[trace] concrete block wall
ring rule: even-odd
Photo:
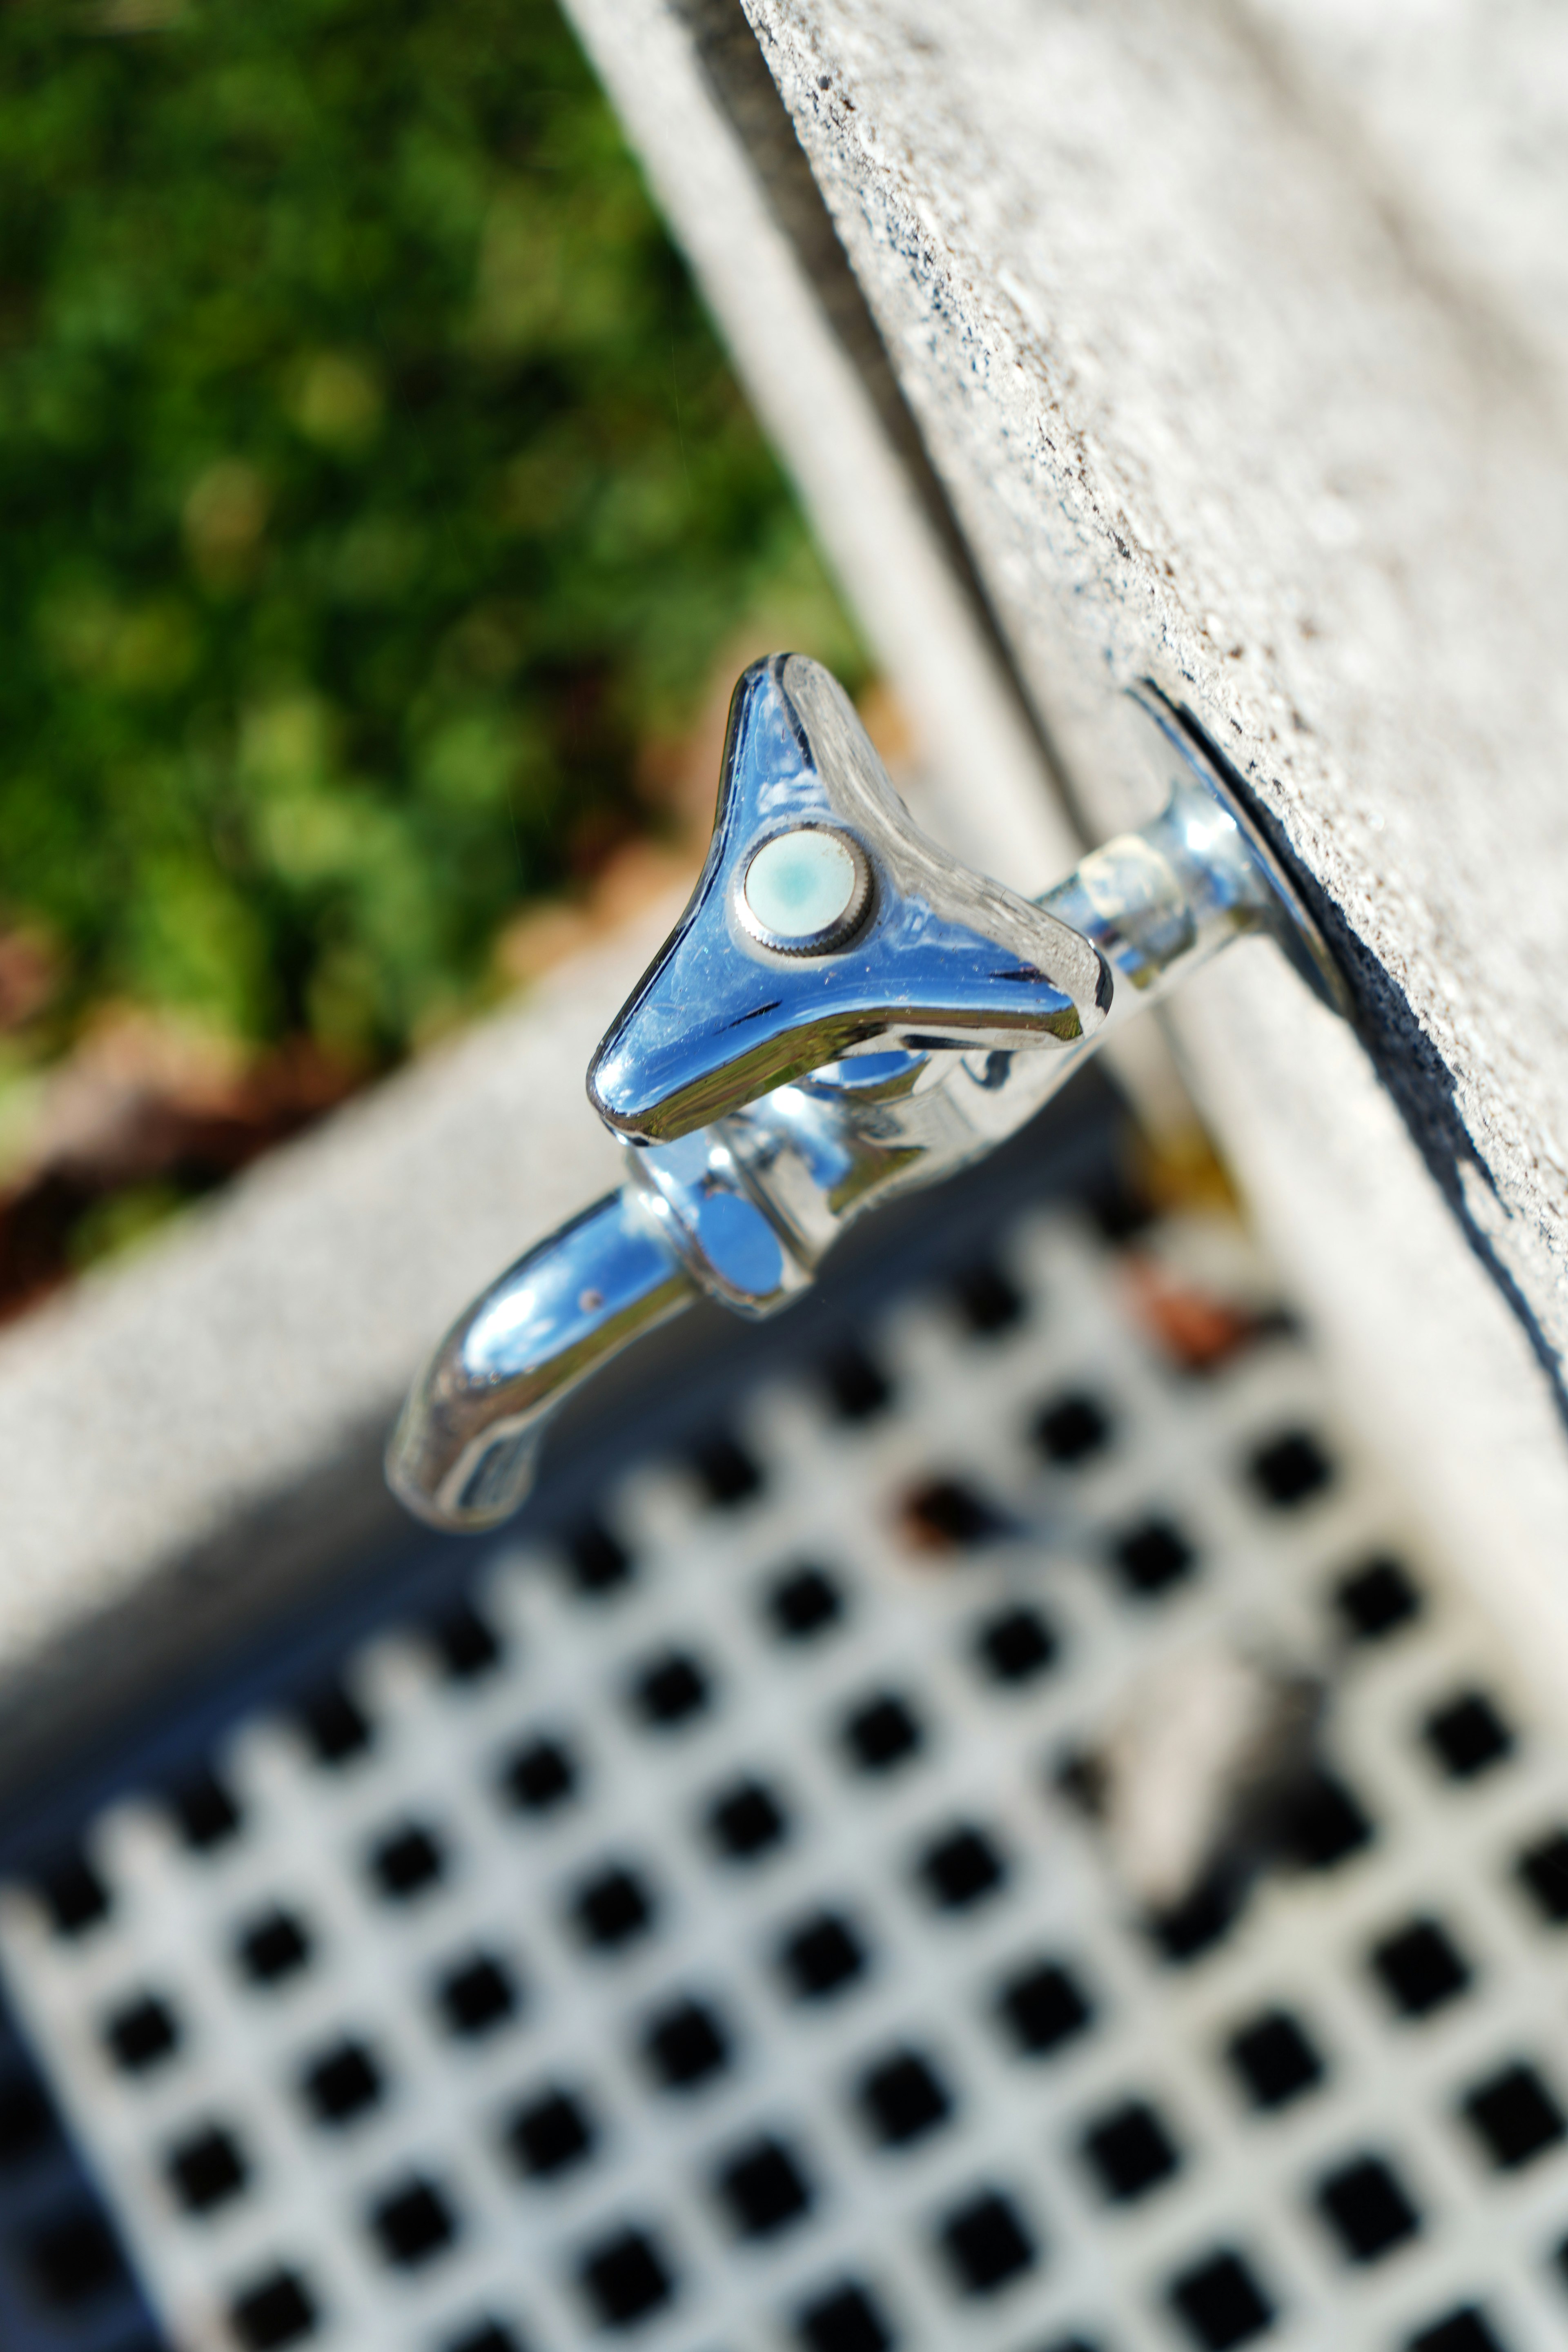
[[[1027,714],[1060,818],[1094,835],[1141,812],[1120,729],[1118,688],[1149,673],[1190,701],[1248,780],[1342,944],[1363,1008],[1360,1041],[1340,1033],[1260,961],[1206,977],[1172,1024],[1194,1087],[1384,1443],[1560,1688],[1568,1681],[1568,1466],[1562,1353],[1568,1341],[1568,804],[1560,787],[1568,700],[1568,441],[1561,292],[1568,197],[1552,128],[1568,108],[1560,31],[1546,6],[1447,4],[1379,14],[1158,0],[1002,0],[980,12],[923,0],[572,0],[573,12],[875,642],[927,730],[951,839],[1027,881],[1042,841],[978,740],[983,711]],[[832,224],[826,239],[755,69],[762,63]],[[945,661],[959,725],[932,710]],[[1531,91],[1524,162],[1513,99]]]

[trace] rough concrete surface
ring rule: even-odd
[[[595,1042],[679,909],[673,901],[653,910],[603,952],[565,964],[521,1005],[393,1080],[257,1169],[135,1263],[88,1282],[7,1334],[0,1347],[0,1460],[5,1465],[0,1659],[8,1665],[37,1655],[50,1637],[106,1611],[291,1491],[315,1488],[388,1424],[418,1362],[472,1295],[542,1233],[618,1181],[618,1152],[585,1102],[582,1076]]]
[[[1471,1570],[1498,1586],[1524,1639],[1555,1626],[1550,1672],[1568,1676],[1568,1584],[1559,1567],[1568,1488],[1562,1378],[1568,1125],[1568,799],[1559,788],[1568,597],[1568,410],[1543,288],[1562,282],[1561,171],[1516,169],[1501,94],[1534,82],[1531,124],[1552,121],[1561,40],[1544,6],[1445,0],[1318,25],[1295,0],[1194,7],[1166,0],[999,0],[978,13],[921,0],[742,0],[1010,651],[1093,834],[1146,811],[1126,761],[1115,688],[1150,671],[1186,698],[1224,742],[1296,858],[1357,978],[1363,1053],[1257,962],[1217,974],[1174,1019],[1193,1076],[1274,1242],[1392,1450]],[[860,532],[850,589],[871,622],[912,589],[852,461],[826,484],[812,448],[842,442],[839,410],[789,366],[768,276],[709,259],[728,229],[701,187],[712,107],[628,99],[629,62],[692,24],[685,0],[577,0],[605,75],[831,549]],[[1466,68],[1484,15],[1510,47],[1485,77]],[[1402,79],[1399,60],[1426,38],[1445,57]],[[900,685],[915,638],[882,638]]]
[[[1456,1201],[1522,1271],[1522,1302],[1561,1347],[1565,1027],[1542,968],[1568,956],[1557,871],[1568,828],[1554,786],[1560,685],[1553,639],[1568,603],[1568,404],[1549,354],[1553,299],[1567,300],[1568,164],[1551,163],[1568,51],[1541,0],[1510,0],[1506,39],[1486,39],[1479,0],[1320,18],[1289,0],[1214,12],[1161,5],[997,7],[978,19],[934,5],[754,5],[750,11],[993,600],[1096,826],[1123,813],[1105,687],[1152,668],[1194,694],[1377,963],[1362,962],[1373,1041]],[[833,299],[810,300],[831,268],[781,208],[728,77],[713,75],[726,0],[574,0],[574,13],[852,592],[919,709],[954,630],[954,601],[900,509],[899,460],[855,375],[869,372]],[[991,852],[1021,857],[1015,779],[986,778],[984,665],[952,681],[975,744],[966,763],[946,719],[933,765],[991,806]],[[1531,90],[1522,156],[1505,135],[1512,100]],[[1518,809],[1517,840],[1497,843],[1497,792]]]
[[[752,16],[1022,664],[1088,793],[1103,764],[1103,685],[1152,667],[1182,687],[1217,730],[1435,1051],[1430,1095],[1445,1084],[1500,1211],[1495,1238],[1554,1346],[1568,1342],[1563,1177],[1568,1171],[1568,803],[1558,783],[1568,704],[1568,446],[1552,386],[1414,272],[1376,208],[1249,48],[1201,10],[1137,0],[1091,9],[1002,0],[976,18],[916,0],[753,0]],[[1369,1003],[1374,1033],[1400,1009]]]
[[[1456,288],[1462,300],[1493,310],[1500,332],[1528,346],[1568,383],[1568,16],[1554,0],[1251,0],[1251,13],[1281,75],[1338,146],[1358,143],[1357,172],[1373,190],[1412,262]]]

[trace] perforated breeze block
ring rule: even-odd
[[[75,1866],[4,1896],[0,1948],[16,2001],[171,2341],[193,2351],[509,2352],[632,2340],[650,2352],[1222,2352],[1232,2345],[1541,2352],[1567,2341],[1568,1769],[1522,1709],[1490,1632],[1427,1562],[1334,1414],[1307,1347],[1278,1316],[1205,1335],[1149,1309],[1148,1250],[1256,1299],[1267,1286],[1229,1228],[1171,1226],[1120,1252],[1068,1213],[1020,1216],[963,1282],[897,1298],[827,1365],[747,1392],[695,1459],[629,1465],[591,1525],[547,1553],[503,1538],[473,1554],[472,1588],[436,1622],[390,1627],[343,1660],[339,1678],[249,1714],[181,1786],[101,1812]],[[1257,1885],[1152,1921],[1114,1874],[1072,1769],[1152,1663],[1224,1634],[1333,1681],[1323,1769]]]

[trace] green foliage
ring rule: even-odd
[[[857,654],[783,484],[575,47],[545,0],[111,0],[95,15],[22,0],[0,25],[0,479],[7,551],[0,582],[0,910],[45,921],[66,949],[74,1011],[110,994],[173,1007],[258,1041],[297,1031],[375,1061],[481,987],[496,928],[524,897],[555,887],[628,817],[637,740],[677,724],[723,642],[757,606],[784,610],[817,650],[853,670]]]

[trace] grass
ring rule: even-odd
[[[656,824],[644,751],[686,727],[722,646],[758,615],[856,680],[862,659],[784,483],[572,37],[544,0],[99,0],[92,7],[17,0],[0,16],[0,479],[6,532],[0,585],[0,1307],[127,1235],[249,1155],[249,1144],[126,1151],[117,1129],[62,1174],[53,1073],[92,1063],[105,1024],[177,1026],[238,1068],[311,1068],[300,1100],[256,1129],[266,1140],[493,995],[497,936],[527,908],[583,885],[628,835]]]
[[[381,1066],[484,992],[495,933],[519,904],[568,886],[638,823],[638,743],[679,726],[738,615],[771,603],[851,672],[859,658],[781,477],[570,34],[541,0],[269,0],[267,7],[110,0],[92,13],[20,0],[0,34],[0,488],[8,528],[0,586],[0,907],[48,970],[47,1003],[27,1008],[34,1051],[58,1052],[105,1000],[165,1009],[256,1045],[301,1034],[363,1066]]]

